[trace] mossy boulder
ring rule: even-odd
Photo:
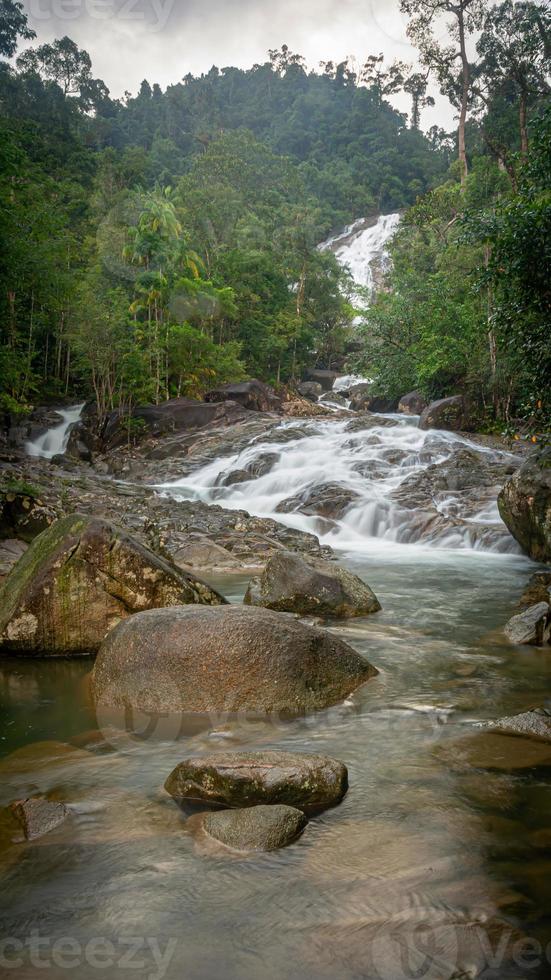
[[[307,812],[318,811],[334,806],[342,800],[348,788],[347,768],[342,762],[318,755],[267,750],[269,751],[218,753],[214,755],[186,759],[175,768],[166,781],[165,788],[170,795],[179,802],[228,807],[248,807],[263,804],[285,804]]]
[[[292,616],[263,609],[228,605],[223,607],[191,606],[140,613],[117,626],[102,644],[93,670],[92,693],[99,708],[125,709],[130,707],[148,712],[233,713],[245,711],[257,715],[272,713],[294,715],[323,708],[342,700],[377,672],[366,660],[341,640],[326,631],[302,624]]]
[[[182,571],[106,521],[79,515],[60,519],[37,537],[6,579],[0,592],[0,649],[1,653],[40,656],[60,656],[89,654],[97,650],[107,634],[117,623],[133,614],[146,609],[190,603],[222,604],[226,601],[208,585],[190,574]]]
[[[244,600],[245,604],[264,607],[277,611],[292,612],[304,615],[313,614],[343,618],[369,615],[380,610],[381,606],[375,594],[365,582],[350,571],[330,562],[318,561],[307,562],[297,555],[287,552],[283,552],[270,557],[261,576],[251,580]]]
[[[511,533],[526,553],[536,561],[551,562],[551,447],[547,447],[538,453],[531,455],[505,485],[498,498],[498,504],[501,517]]]

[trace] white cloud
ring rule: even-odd
[[[361,65],[369,54],[383,52],[388,60],[397,59],[414,62],[417,54],[406,38],[406,18],[400,13],[398,0],[225,0],[28,0],[25,4],[31,25],[36,30],[39,41],[50,41],[67,33],[91,54],[96,75],[103,78],[115,98],[127,91],[136,92],[143,77],[164,87],[179,81],[186,73],[200,74],[216,64],[220,67],[231,65],[244,68],[266,60],[268,49],[280,47],[284,43],[305,56],[309,67],[317,67],[320,61],[340,61],[352,55]],[[436,109],[425,111],[424,125],[452,126],[453,112],[446,100],[438,97]],[[408,97],[399,97],[395,102],[402,111],[408,111]]]

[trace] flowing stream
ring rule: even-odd
[[[26,446],[27,453],[32,456],[50,459],[65,452],[72,427],[78,422],[81,417],[84,407],[83,403],[66,409],[57,409],[56,413],[63,419],[60,423],[48,429],[34,441],[29,441]]]
[[[420,430],[416,419],[389,415],[367,422],[345,413],[333,418],[284,422],[238,454],[222,457],[159,488],[164,495],[205,501],[277,519],[315,534],[334,548],[337,558],[368,581],[382,602],[382,612],[364,619],[326,623],[379,668],[381,674],[335,708],[291,721],[214,718],[190,728],[177,719],[134,718],[128,731],[107,731],[89,703],[86,680],[92,662],[3,660],[0,664],[0,706],[4,720],[0,745],[1,803],[43,791],[72,805],[71,820],[42,839],[14,847],[0,834],[0,866],[6,879],[0,902],[4,934],[24,943],[33,932],[49,941],[41,955],[51,969],[38,969],[25,951],[19,976],[57,978],[69,975],[52,957],[52,943],[68,938],[85,951],[92,940],[107,940],[108,967],[86,952],[78,960],[78,980],[119,977],[126,956],[125,976],[167,980],[451,980],[549,977],[550,893],[549,867],[551,786],[543,768],[525,767],[522,739],[511,739],[498,761],[488,765],[475,725],[481,721],[516,713],[545,700],[549,691],[549,653],[507,644],[502,630],[536,565],[522,556],[498,517],[492,473],[511,464],[510,456],[453,433]],[[184,817],[161,787],[174,765],[184,757],[218,750],[271,748],[325,753],[347,762],[351,787],[341,806],[311,820],[302,838],[283,851],[262,855],[205,857],[184,829]],[[206,576],[233,602],[241,602],[249,575]],[[485,477],[473,487],[463,476],[470,465]],[[526,935],[542,945],[530,957],[522,943]],[[459,460],[453,479],[440,479]],[[474,741],[470,754],[463,746],[465,736]],[[131,936],[136,953],[128,964]]]

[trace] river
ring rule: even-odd
[[[147,719],[136,719],[128,732],[102,731],[106,742],[96,744],[98,720],[87,698],[85,681],[91,661],[3,661],[0,674],[3,725],[0,792],[3,802],[43,790],[73,806],[72,820],[42,839],[0,852],[5,884],[0,899],[4,934],[26,944],[15,977],[67,977],[67,967],[54,954],[55,942],[72,939],[79,980],[122,975],[175,980],[334,980],[441,980],[549,977],[551,968],[542,947],[526,954],[525,935],[544,945],[549,937],[550,880],[549,865],[551,788],[542,769],[522,767],[523,740],[496,764],[489,765],[477,743],[475,723],[520,711],[545,700],[549,690],[549,654],[533,648],[514,648],[501,631],[535,566],[520,553],[496,513],[496,488],[488,486],[476,496],[460,488],[433,493],[430,513],[408,508],[399,488],[464,451],[504,466],[508,455],[448,432],[421,432],[416,418],[386,416],[366,429],[350,427],[353,416],[286,422],[236,456],[225,457],[158,489],[162,493],[272,517],[314,533],[375,589],[383,612],[364,619],[327,624],[379,668],[379,676],[338,706],[291,722],[216,719],[181,731],[179,719],[164,718],[144,736]],[[347,762],[351,787],[341,806],[312,819],[301,839],[281,852],[252,856],[204,857],[186,832],[183,816],[161,787],[174,765],[186,756],[231,748],[281,748],[328,754]],[[309,499],[329,483],[348,493],[348,504],[336,514],[303,513]],[[249,575],[209,576],[232,602],[241,602]],[[27,948],[30,934],[48,941],[41,953],[48,970],[37,966]],[[45,739],[74,745],[74,754],[50,746],[31,747]],[[248,468],[261,474],[233,484],[231,474]],[[105,939],[103,958],[89,952],[92,941]]]

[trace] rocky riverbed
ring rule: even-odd
[[[548,616],[544,609],[528,642],[503,630],[508,620],[549,604],[549,572],[523,555],[497,514],[497,495],[514,480],[506,505],[521,512],[524,530],[544,511],[545,466],[529,464],[530,497],[524,507],[523,451],[447,429],[418,429],[415,416],[309,407],[297,397],[291,416],[269,403],[252,408],[216,402],[215,420],[176,432],[158,414],[137,445],[75,445],[88,435],[76,429],[71,450],[52,460],[28,457],[17,445],[2,449],[2,554],[5,572],[20,554],[34,568],[38,532],[50,526],[48,601],[62,609],[62,636],[85,583],[94,582],[94,616],[81,609],[79,621],[97,627],[99,612],[121,622],[100,645],[99,658],[41,659],[13,654],[13,634],[0,661],[0,698],[6,723],[1,761],[0,861],[11,883],[0,906],[9,934],[18,939],[38,923],[54,941],[69,933],[79,944],[99,935],[153,934],[171,953],[168,975],[305,976],[400,977],[400,949],[409,950],[415,971],[424,965],[410,931],[423,927],[439,950],[437,977],[524,978],[539,975],[522,964],[527,942],[539,944],[538,974],[545,977],[549,887],[543,855],[549,841]],[[31,905],[40,881],[40,909]]]

